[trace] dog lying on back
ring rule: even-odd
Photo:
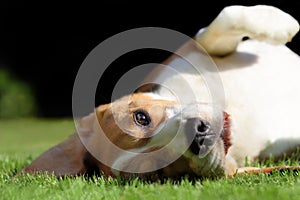
[[[245,166],[245,158],[250,164],[257,160],[267,159],[271,156],[277,159],[296,150],[300,144],[300,126],[298,126],[300,109],[300,57],[285,46],[299,30],[299,25],[296,20],[279,9],[269,6],[255,6],[251,7],[231,6],[225,8],[208,27],[199,31],[193,41],[189,41],[176,52],[192,63],[196,63],[205,69],[201,75],[179,56],[173,55],[163,63],[181,73],[170,75],[164,67],[157,67],[146,79],[152,81],[161,81],[163,86],[150,86],[108,104],[97,107],[94,113],[82,118],[75,134],[63,142],[47,151],[20,172],[49,172],[58,176],[69,175],[77,175],[97,172],[107,176],[125,176],[130,175],[168,177],[172,178],[188,175],[195,177],[212,177],[247,172],[269,172],[277,168],[263,169]],[[207,85],[206,77],[212,77],[209,83],[214,83],[214,71],[210,71],[211,58],[217,67],[224,94],[224,105],[217,105]],[[123,151],[117,151],[112,148],[112,144]],[[173,94],[180,94],[180,99]],[[251,39],[243,41],[246,36]],[[277,169],[290,168],[284,166]]]

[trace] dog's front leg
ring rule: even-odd
[[[224,8],[214,21],[206,28],[200,30],[196,37],[196,39],[200,44],[210,55],[223,56],[234,52],[242,38],[248,36],[248,37],[273,44],[284,44],[290,41],[299,30],[299,24],[293,17],[277,8],[270,6],[257,5],[259,6],[246,7],[244,6],[231,6]]]

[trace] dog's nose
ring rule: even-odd
[[[211,129],[210,123],[206,121],[199,118],[192,118],[187,120],[186,128],[186,132],[189,136],[193,136],[194,137],[191,144],[189,148],[191,152],[192,152],[197,155],[199,154],[200,150],[206,151],[212,142],[211,139],[213,139],[209,136],[213,135]]]
[[[196,131],[196,134],[198,134],[202,135],[207,133],[208,131],[209,133],[210,125],[207,121],[204,121],[200,119],[196,119],[194,122]]]
[[[204,136],[208,134],[209,133],[211,128],[210,127],[210,123],[206,121],[201,119],[202,118],[191,118],[187,120],[187,125],[188,131],[194,133],[194,134],[196,137],[200,136]]]

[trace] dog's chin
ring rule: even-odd
[[[169,177],[178,178],[185,175],[189,175],[190,178],[214,178],[219,177],[225,175],[225,168],[226,170],[225,161],[225,157],[226,155],[225,150],[225,146],[223,138],[219,137],[214,145],[209,152],[204,155],[198,154],[194,154],[191,150],[187,150],[184,154],[175,161],[166,167],[158,171],[163,172],[161,177]],[[154,178],[153,175],[157,175],[157,171],[151,172],[147,169],[154,168],[160,166],[161,158],[149,158],[145,159],[145,155],[140,155],[133,158],[122,163],[123,165],[120,175],[125,176],[138,176],[151,179]],[[138,171],[141,173],[127,173],[131,171]],[[171,155],[173,152],[167,152]],[[169,155],[163,155],[166,157]]]
[[[219,138],[216,142],[213,148],[207,154],[203,155],[199,154],[197,155],[193,153],[189,150],[183,155],[188,161],[189,168],[190,168],[193,173],[197,176],[202,177],[218,177],[224,175],[225,171],[225,153],[224,142],[222,138]]]
[[[188,161],[189,167],[197,176],[206,177],[217,177],[221,175],[224,175],[225,171],[225,165],[226,155],[231,145],[231,139],[230,141],[231,136],[230,125],[231,124],[230,119],[230,115],[225,112],[224,113],[224,123],[222,132],[220,136],[213,145],[209,152],[204,152],[204,155],[200,150],[199,154],[196,154],[189,150],[184,154],[184,157],[186,157]]]

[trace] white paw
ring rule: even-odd
[[[265,41],[272,44],[284,44],[290,41],[299,30],[299,24],[293,17],[277,8],[270,6],[259,5],[257,6],[248,7],[242,6],[231,6],[224,8],[214,21],[205,29],[203,29],[196,35],[196,39],[201,46],[211,55],[221,55],[223,56],[234,52],[242,38],[246,36],[256,40]]]
[[[297,21],[290,15],[272,6],[259,5],[250,7],[236,6],[232,6],[228,7],[223,10],[223,14],[226,20],[230,20],[233,24],[232,28],[239,32],[248,33],[251,38],[259,40],[263,40],[272,44],[284,44],[287,42],[291,41],[294,36],[299,30],[299,25]]]

